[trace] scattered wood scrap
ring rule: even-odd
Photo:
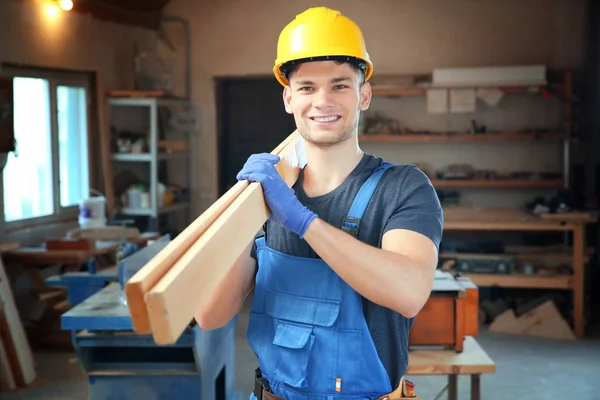
[[[18,387],[26,386],[32,383],[36,376],[34,360],[30,345],[27,338],[20,316],[17,309],[12,291],[1,257],[0,258],[0,375],[0,387],[4,390],[12,390]]]
[[[174,343],[189,324],[208,296],[225,275],[271,214],[265,202],[260,184],[240,181],[219,199],[130,279],[125,286],[128,307],[133,321],[134,330],[140,334],[152,334],[156,344],[167,344]],[[271,153],[281,156],[281,161],[276,166],[279,173],[290,187],[295,183],[304,160],[301,137],[295,130]]]
[[[557,339],[575,340],[576,338],[572,330],[567,323],[552,300],[547,300],[540,305],[518,316],[513,309],[508,309],[497,316],[490,325],[490,331],[497,332],[526,335]]]

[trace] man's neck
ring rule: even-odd
[[[347,177],[356,167],[362,158],[364,153],[357,144],[356,136],[334,146],[324,148],[315,146],[305,141],[307,160],[307,165],[304,170],[303,185],[305,193],[311,197],[319,196],[329,193],[342,183]]]

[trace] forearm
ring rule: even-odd
[[[342,231],[317,218],[309,226],[304,237],[307,242],[315,251],[343,280],[364,297],[375,303],[394,310],[407,317],[414,317],[425,303],[430,295],[435,270],[435,266],[424,266],[422,260],[414,260],[402,254],[377,248],[362,242]]]
[[[253,240],[230,269],[208,298],[202,309],[196,313],[195,318],[199,326],[205,330],[211,330],[224,326],[239,312],[248,293],[253,290],[256,270],[256,261],[250,256]]]

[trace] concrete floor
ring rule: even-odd
[[[482,400],[526,400],[557,399],[600,400],[600,332],[592,333],[589,338],[579,341],[559,341],[528,337],[492,333],[483,329],[477,339],[482,347],[496,363],[496,373],[482,376],[481,380]],[[38,366],[38,378],[31,387],[12,393],[3,393],[0,397],[4,400],[22,399],[67,400],[88,400],[87,379],[72,352],[66,351],[47,351],[35,353]],[[256,365],[253,353],[249,348],[245,338],[248,314],[247,306],[240,316],[238,327],[236,331],[236,388],[242,392],[245,400],[253,388],[253,372]],[[433,400],[444,387],[447,381],[444,376],[430,376],[426,377],[410,377],[416,384],[421,400]],[[470,399],[469,379],[462,376],[459,380],[459,399]],[[440,399],[448,398],[445,394]]]

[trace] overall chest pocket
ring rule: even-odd
[[[335,359],[327,360],[330,354],[336,355],[334,349],[336,344],[334,331],[333,327],[338,317],[340,309],[340,301],[305,297],[268,290],[266,294],[265,313],[274,319],[276,327],[272,344],[276,355],[276,361],[273,376],[286,384],[296,388],[305,388],[309,385],[314,386],[316,382],[310,381],[318,378],[321,368],[325,370],[330,369],[335,363]]]

